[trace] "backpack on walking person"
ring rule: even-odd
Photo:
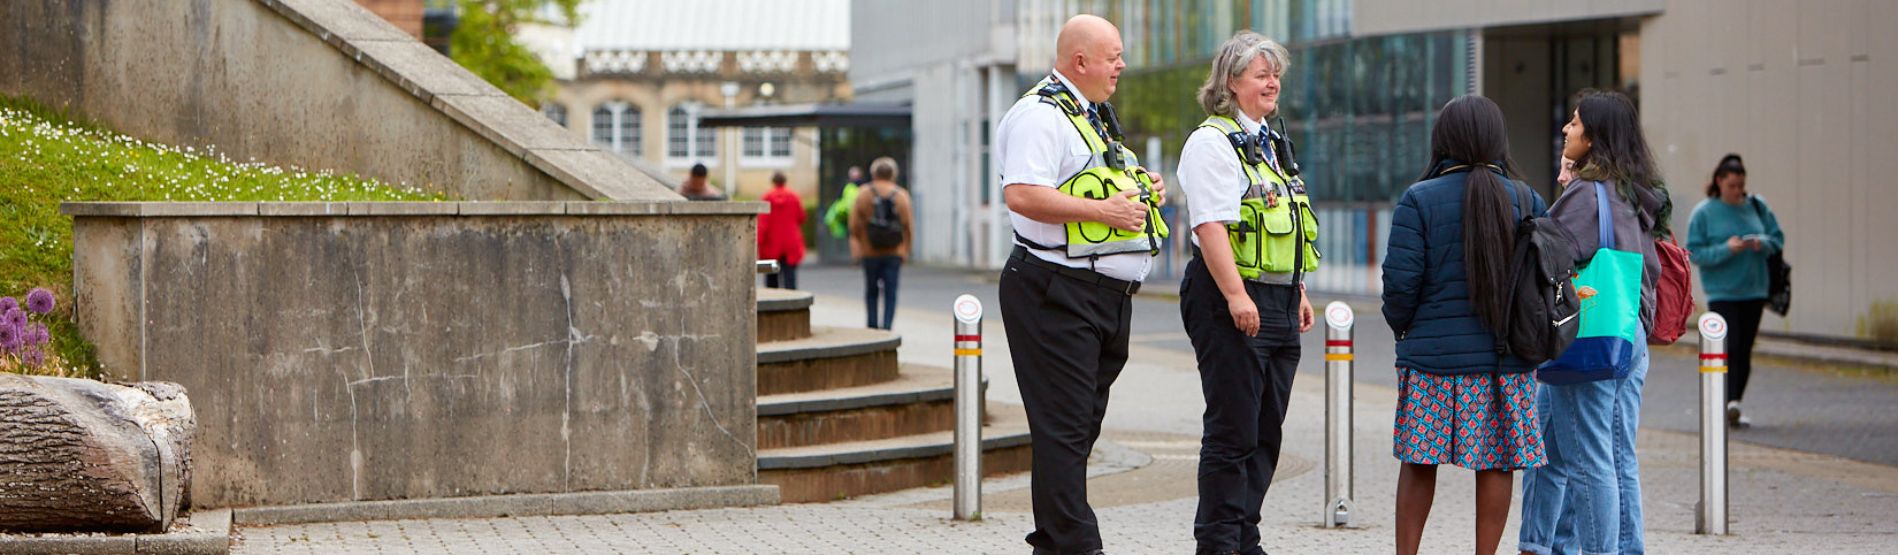
[[[1517,223],[1515,246],[1510,263],[1509,293],[1505,305],[1507,328],[1496,334],[1497,353],[1514,355],[1532,366],[1557,358],[1574,342],[1579,331],[1580,300],[1572,280],[1577,249],[1575,241],[1566,229],[1549,218],[1523,217]]]
[[[904,239],[905,226],[897,214],[894,199],[896,194],[893,190],[889,195],[876,194],[874,186],[869,189],[874,196],[873,209],[866,226],[866,238],[869,245],[874,248],[881,249],[893,248],[901,245]]]
[[[1676,243],[1670,233],[1666,239],[1654,239],[1657,255],[1660,260],[1661,271],[1656,282],[1656,309],[1653,322],[1653,330],[1646,341],[1650,345],[1671,345],[1685,333],[1694,308],[1689,253]]]

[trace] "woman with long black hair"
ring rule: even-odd
[[[1601,247],[1642,254],[1639,318],[1640,327],[1627,377],[1569,384],[1541,384],[1536,403],[1548,464],[1525,473],[1519,547],[1522,553],[1642,554],[1644,550],[1639,475],[1634,446],[1641,398],[1649,361],[1645,337],[1652,333],[1655,307],[1655,284],[1661,270],[1653,239],[1668,235],[1669,200],[1631,100],[1616,92],[1583,91],[1572,119],[1564,126],[1563,157],[1575,161],[1574,178],[1550,208],[1551,218],[1576,240],[1579,268],[1584,267]],[[1602,245],[1598,228],[1602,216],[1612,224],[1613,245]],[[1597,189],[1607,192],[1605,216],[1599,208]]]
[[[1542,464],[1543,450],[1536,428],[1532,366],[1514,355],[1498,356],[1494,332],[1505,330],[1510,258],[1514,248],[1516,222],[1524,216],[1544,217],[1546,208],[1541,197],[1510,177],[1516,173],[1507,150],[1506,124],[1499,107],[1487,98],[1472,95],[1455,98],[1441,110],[1431,134],[1431,160],[1418,182],[1407,188],[1393,212],[1388,254],[1383,264],[1383,312],[1397,338],[1397,369],[1400,379],[1393,452],[1402,463],[1397,490],[1397,553],[1415,555],[1434,499],[1438,464],[1455,464],[1476,473],[1476,553],[1489,555],[1497,549],[1508,515],[1514,471]]]

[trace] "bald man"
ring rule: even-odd
[[[1110,388],[1127,360],[1132,296],[1150,269],[1153,253],[1143,248],[1121,252],[1116,244],[1071,244],[1068,224],[1094,222],[1141,236],[1120,243],[1139,247],[1154,231],[1149,209],[1164,197],[1164,183],[1156,177],[1150,191],[1125,190],[1101,199],[1070,195],[1059,187],[1089,169],[1120,166],[1140,171],[1130,151],[1120,147],[1108,100],[1124,67],[1119,30],[1107,20],[1087,14],[1070,19],[1059,32],[1054,71],[1019,100],[1000,121],[993,156],[999,166],[1016,245],[1002,273],[998,294],[1014,367],[1030,424],[1033,455],[1031,490],[1036,529],[1025,538],[1037,554],[1088,554],[1101,552],[1102,544],[1095,515],[1087,501],[1085,467],[1101,427]]]

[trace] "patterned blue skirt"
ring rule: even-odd
[[[1394,455],[1403,462],[1419,464],[1451,464],[1476,470],[1515,470],[1540,466],[1546,462],[1534,404],[1536,383],[1532,373],[1491,375],[1487,373],[1452,375],[1436,375],[1399,367],[1400,381],[1394,431]]]

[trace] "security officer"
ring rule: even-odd
[[[1146,173],[1119,140],[1118,124],[1105,100],[1112,94],[1124,64],[1118,28],[1102,18],[1084,14],[1068,20],[1059,33],[1053,74],[1030,90],[1000,121],[994,155],[998,164],[1017,245],[1001,275],[999,297],[1016,375],[1030,424],[1033,455],[1031,491],[1036,528],[1025,540],[1040,554],[1100,553],[1102,545],[1095,516],[1087,501],[1085,464],[1100,431],[1110,388],[1127,360],[1132,294],[1136,293],[1166,232],[1155,208],[1163,202],[1164,182]]]
[[[1193,533],[1200,553],[1263,553],[1258,529],[1262,504],[1279,460],[1283,423],[1300,354],[1299,334],[1310,329],[1314,315],[1301,285],[1303,274],[1318,267],[1317,225],[1291,155],[1291,142],[1261,122],[1278,110],[1279,80],[1289,61],[1286,48],[1251,31],[1241,31],[1221,47],[1198,99],[1209,116],[1188,138],[1179,157],[1178,177],[1187,197],[1195,256],[1186,268],[1181,285],[1181,315],[1197,356],[1206,406],[1199,464],[1199,501]]]

